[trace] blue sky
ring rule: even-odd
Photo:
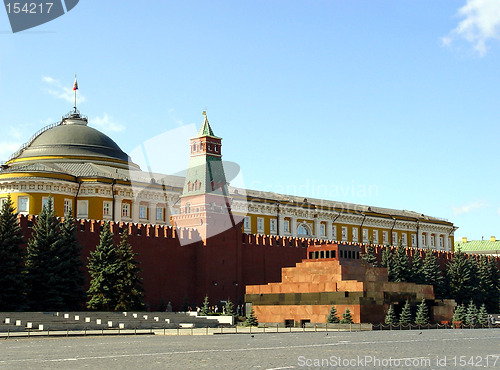
[[[224,159],[240,164],[246,187],[413,211],[448,219],[460,227],[455,235],[477,239],[500,234],[500,201],[497,141],[499,137],[500,107],[500,2],[496,0],[320,1],[162,1],[136,2],[82,0],[73,10],[53,21],[27,31],[12,34],[6,13],[0,10],[0,160],[4,160],[41,127],[58,120],[73,107],[71,89],[76,71],[79,84],[79,109],[89,117],[91,125],[110,135],[129,154],[160,136],[162,142],[156,152],[156,163],[176,163],[175,169],[187,165],[187,150],[179,136],[200,126],[205,108],[215,133],[223,138]]]

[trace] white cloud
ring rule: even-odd
[[[42,81],[47,85],[46,92],[56,97],[57,98],[62,99],[70,103],[74,104],[74,97],[73,84],[66,86],[61,84],[60,80],[55,79],[49,76],[43,76]],[[78,90],[77,95],[77,103],[82,103],[86,101],[85,95],[84,97]]]
[[[114,121],[113,118],[106,113],[105,113],[101,116],[97,116],[90,120],[90,124],[95,126],[104,131],[113,132],[118,132],[123,131],[125,130],[125,126]]]
[[[441,41],[444,46],[451,46],[454,40],[458,38],[463,39],[472,44],[474,49],[480,56],[484,56],[488,50],[487,43],[488,40],[500,40],[500,0],[467,0],[466,4],[458,10],[458,16],[463,19],[460,21],[456,28],[451,31],[449,35],[442,38]]]
[[[488,203],[479,201],[476,201],[462,206],[454,207],[453,208],[454,215],[466,214],[480,209],[488,207],[489,205]]]

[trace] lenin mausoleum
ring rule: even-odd
[[[389,209],[321,199],[306,199],[295,196],[237,188],[229,185],[222,156],[222,139],[215,134],[206,116],[197,135],[190,140],[190,158],[185,177],[143,171],[111,138],[90,126],[88,120],[76,108],[59,121],[40,130],[2,165],[0,172],[0,203],[10,195],[20,216],[20,222],[27,239],[31,236],[31,228],[44,204],[52,197],[55,214],[61,217],[71,209],[78,223],[78,239],[81,245],[84,264],[99,240],[99,232],[104,222],[109,222],[117,242],[120,232],[129,232],[129,240],[140,262],[147,307],[155,311],[162,302],[172,302],[174,310],[179,310],[184,304],[199,305],[207,294],[213,303],[230,298],[235,304],[252,303],[261,322],[277,322],[287,315],[298,321],[324,322],[332,303],[352,310],[355,321],[381,321],[389,303],[397,304],[409,298],[413,302],[425,299],[431,304],[436,321],[446,318],[446,304],[435,302],[432,287],[407,283],[388,283],[385,269],[365,266],[358,257],[368,240],[376,245],[402,245],[416,251],[432,248],[445,260],[453,250],[455,226],[451,222],[412,211]]]

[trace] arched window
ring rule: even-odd
[[[300,236],[308,236],[310,235],[310,231],[307,225],[303,224],[300,224],[297,229],[297,234]]]
[[[190,213],[190,203],[186,203],[185,206],[185,213],[188,214]]]
[[[193,189],[193,185],[189,180],[188,185],[188,191],[192,191]]]
[[[198,180],[196,180],[194,184],[195,191],[196,190],[200,190],[201,188],[201,182]]]

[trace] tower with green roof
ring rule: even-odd
[[[234,222],[231,212],[226,178],[223,165],[221,151],[221,138],[216,136],[211,127],[205,111],[203,112],[204,121],[197,135],[190,139],[190,158],[182,194],[180,198],[180,213],[171,217],[172,224],[178,228],[196,228],[203,240],[234,227]]]

